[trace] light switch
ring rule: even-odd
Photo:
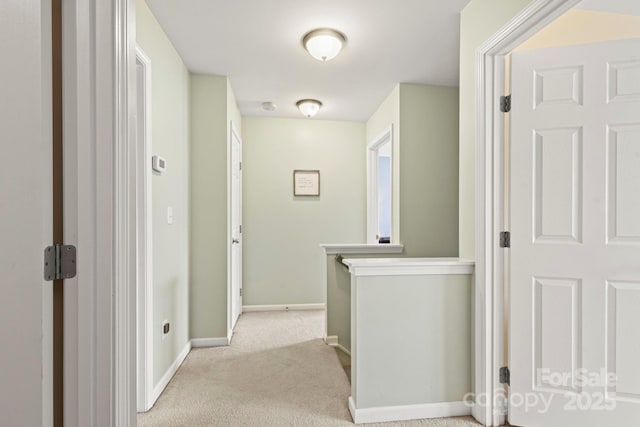
[[[167,209],[167,223],[169,224],[173,224],[173,209],[170,205]]]

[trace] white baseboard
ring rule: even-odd
[[[226,337],[222,337],[218,338],[199,338],[191,340],[191,346],[194,348],[219,347],[229,345],[229,339]]]
[[[289,311],[312,310],[325,310],[325,303],[319,304],[293,304],[285,305],[287,304],[273,305],[247,305],[242,307],[242,312],[254,312],[277,311]]]
[[[337,344],[335,347],[339,349],[343,352],[345,353],[349,356],[351,356],[351,354],[350,350],[348,350],[340,344]]]
[[[464,416],[471,415],[471,408],[469,404],[462,401],[458,402],[450,402],[412,405],[381,407],[356,409],[353,399],[350,395],[349,400],[349,409],[355,424],[397,421],[420,419],[449,417]]]
[[[335,336],[326,336],[324,339],[325,343],[330,346],[335,347],[339,349],[343,352],[350,356],[351,356],[351,352],[348,350],[338,342],[338,336],[333,335]]]
[[[326,336],[324,339],[325,343],[330,346],[334,346],[332,347],[338,346],[338,336],[332,335],[334,336]]]
[[[175,374],[189,353],[191,349],[191,343],[189,340],[183,349],[174,361],[169,367],[152,392],[150,409],[156,402],[159,397]]]

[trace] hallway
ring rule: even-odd
[[[244,314],[239,319],[231,346],[225,347],[192,350],[153,408],[147,413],[138,415],[139,427],[164,426],[353,426],[346,402],[350,393],[349,382],[332,347],[325,345],[321,339],[324,319],[324,311],[292,311],[288,312],[255,312]],[[369,425],[402,426],[468,427],[479,425],[470,418],[461,418],[377,424]]]

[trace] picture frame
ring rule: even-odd
[[[293,188],[294,196],[320,196],[320,170],[293,170]]]

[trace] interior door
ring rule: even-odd
[[[511,165],[510,213],[511,217],[510,282],[511,297],[510,362],[511,377],[509,419],[512,424],[526,426],[631,426],[640,424],[640,39],[628,40],[514,53],[512,57]]]
[[[231,129],[231,207],[231,238],[232,236],[231,248],[231,328],[234,328],[238,318],[242,311],[242,226],[242,141],[234,128],[232,122]]]
[[[31,426],[52,425],[52,282],[44,282],[43,263],[44,248],[52,244],[52,127],[51,2],[36,0],[0,1],[0,51],[3,59],[0,68],[0,138],[4,161],[0,171],[0,282],[0,343],[0,424],[10,426]]]

